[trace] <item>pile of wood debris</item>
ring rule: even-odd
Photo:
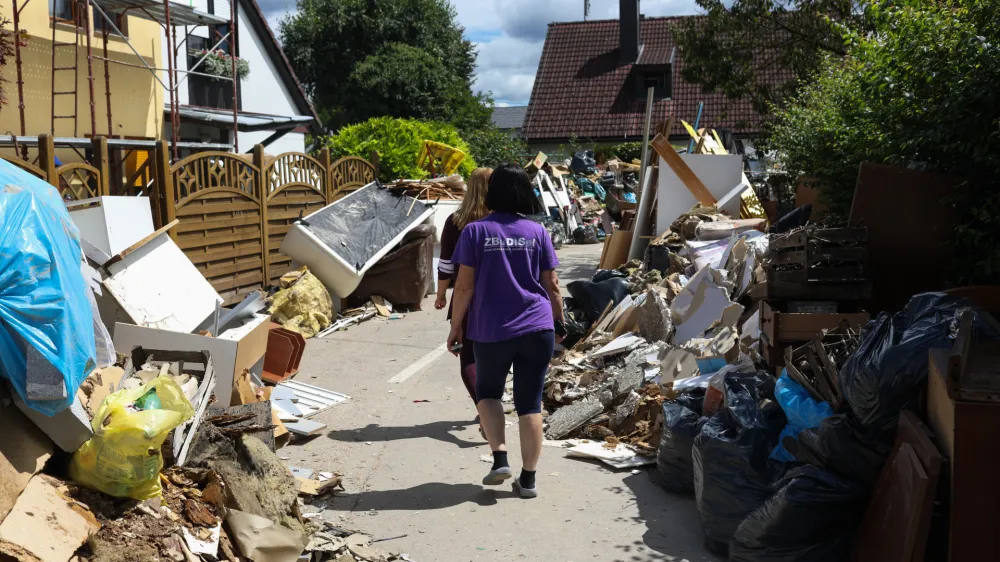
[[[401,193],[419,200],[463,200],[466,190],[465,180],[459,174],[449,176],[423,180],[400,180],[388,186],[390,190]]]

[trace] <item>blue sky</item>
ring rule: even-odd
[[[457,10],[459,23],[465,28],[467,37],[477,44],[478,58],[475,89],[482,91],[490,91],[499,105],[527,105],[542,48],[548,23],[555,21],[582,21],[584,0],[448,0]],[[698,9],[694,0],[641,0],[642,13],[647,16],[679,15],[697,13]],[[277,31],[277,22],[287,13],[295,8],[295,0],[258,0],[273,28]],[[619,0],[591,0],[591,19],[617,19]]]

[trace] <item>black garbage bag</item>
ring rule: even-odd
[[[579,174],[590,175],[595,174],[597,164],[595,154],[591,151],[579,151],[574,154],[569,168],[574,172]]]
[[[846,414],[839,414],[823,420],[818,428],[802,430],[796,438],[786,438],[782,444],[799,462],[808,463],[869,488],[875,485],[894,442],[894,432],[877,431],[866,428]]]
[[[694,441],[708,418],[701,415],[701,409],[705,394],[704,389],[699,389],[700,399],[696,396],[680,396],[677,401],[664,402],[663,407],[664,419],[662,433],[657,455],[657,463],[662,485],[668,491],[684,494],[692,494],[694,490],[694,483],[692,450]]]
[[[565,322],[567,333],[566,337],[561,344],[568,349],[575,345],[578,341],[584,337],[589,329],[590,325],[586,320],[586,316],[576,305],[573,297],[564,297],[563,302]]]
[[[629,294],[628,280],[616,277],[597,283],[589,281],[576,281],[569,283],[567,287],[576,304],[584,313],[590,323],[596,322],[610,301],[614,307]]]
[[[726,394],[724,406],[706,422],[694,442],[693,452],[694,485],[696,502],[708,549],[720,555],[725,555],[730,541],[743,519],[772,495],[772,484],[782,473],[784,465],[768,458],[786,421],[780,407],[773,399],[774,379],[765,373],[731,373],[724,380]]]
[[[598,283],[614,278],[627,278],[629,274],[613,269],[598,269],[591,278],[591,282]]]
[[[923,293],[913,297],[902,311],[892,315],[883,312],[863,329],[861,344],[840,369],[839,378],[842,393],[858,420],[866,427],[890,431],[895,427],[900,412],[904,409],[914,409],[921,389],[925,388],[928,371],[928,351],[933,348],[951,347],[957,328],[960,312],[970,308],[974,311],[973,339],[979,341],[1000,339],[1000,333],[988,320],[988,313],[976,308],[966,299],[939,293]]]
[[[776,492],[742,521],[737,529],[729,548],[729,562],[843,562],[849,560],[852,543],[869,501],[870,488],[811,465],[803,465],[791,469],[775,484]]]
[[[671,267],[670,250],[666,246],[660,245],[649,245],[646,249],[644,257],[644,264],[647,271],[656,270],[665,275],[667,271]]]
[[[579,226],[573,231],[574,243],[579,244],[597,244],[598,242],[597,233],[595,229],[592,225],[586,225],[582,226]]]

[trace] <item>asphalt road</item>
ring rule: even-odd
[[[473,405],[462,384],[457,359],[443,352],[448,329],[443,312],[435,311],[429,298],[422,312],[408,313],[402,320],[374,320],[319,340],[309,340],[297,380],[348,394],[353,398],[314,418],[329,425],[325,434],[285,447],[278,452],[289,464],[344,474],[345,493],[307,509],[334,523],[369,533],[376,538],[400,537],[377,544],[383,550],[406,553],[416,562],[510,561],[567,562],[590,560],[623,562],[674,561],[704,562],[721,560],[705,551],[694,500],[666,493],[655,482],[656,466],[636,471],[615,471],[599,463],[566,458],[560,449],[545,447],[538,472],[540,497],[531,501],[515,497],[509,486],[484,489],[479,482],[490,466],[479,459],[491,452],[478,432]],[[602,246],[568,246],[559,252],[563,283],[592,275]],[[516,418],[508,418],[508,445],[513,469],[520,470]]]

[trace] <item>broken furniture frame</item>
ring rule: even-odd
[[[805,388],[815,399],[829,403],[836,413],[845,402],[840,387],[838,376],[839,367],[858,345],[858,337],[844,321],[838,329],[830,331],[798,348],[786,348],[785,353],[785,368],[790,378]]]

